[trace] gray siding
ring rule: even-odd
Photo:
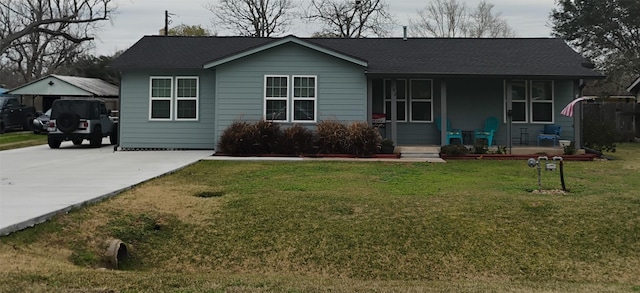
[[[216,94],[217,121],[216,130],[216,137],[220,136],[227,127],[236,120],[255,121],[262,119],[263,115],[264,93],[264,75],[317,75],[317,121],[332,119],[345,122],[358,121],[366,121],[367,97],[367,85],[364,68],[295,44],[286,44],[217,67]],[[283,123],[285,127],[291,124]],[[304,125],[308,123],[299,123]]]
[[[214,149],[215,103],[214,105],[215,82],[215,72],[206,70],[196,71],[168,70],[157,70],[152,72],[144,71],[127,71],[122,73],[121,90],[121,101],[120,120],[121,124],[120,141],[120,146],[126,148],[171,148],[194,149]],[[151,76],[199,76],[199,121],[149,121],[149,103],[150,99],[149,84]]]

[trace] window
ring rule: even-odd
[[[418,79],[414,80],[410,80],[410,103],[411,113],[410,122],[432,122],[433,113],[432,109],[432,84],[431,80],[421,80]]]
[[[271,76],[265,76],[265,98],[264,107],[265,111],[264,116],[265,120],[281,122],[316,122],[317,102],[317,76],[285,76],[273,75]],[[293,107],[288,107],[290,102]],[[288,83],[291,78],[291,84]]]
[[[199,94],[198,89],[199,89],[198,85],[199,81],[198,77],[176,77],[176,120],[198,120],[198,98]]]
[[[315,80],[316,80],[315,76],[293,76],[293,122],[315,122],[316,85]]]
[[[173,84],[173,77],[151,77],[150,88],[150,120],[171,120],[171,116]]]
[[[554,123],[553,113],[554,105],[554,85],[553,81],[513,81],[511,90],[512,92],[512,121],[515,123]],[[505,122],[506,120],[506,109],[505,111]]]
[[[524,81],[512,81],[512,121],[516,123],[525,123],[528,121],[527,100],[528,86],[528,82]]]
[[[396,81],[396,101],[397,105],[396,114],[397,121],[403,122],[407,122],[406,111],[407,104],[406,101],[406,80],[400,79]],[[391,119],[391,112],[392,80],[385,80],[384,82],[385,104],[385,108],[386,118],[389,122]]]
[[[553,114],[553,107],[554,109],[553,100],[554,102],[553,93],[553,81],[531,81],[531,123],[554,123]]]
[[[288,121],[288,76],[265,76],[265,120],[278,121]]]

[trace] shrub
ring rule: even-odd
[[[347,145],[345,140],[347,136],[347,127],[343,124],[334,120],[323,120],[318,123],[316,129],[316,138],[315,143],[320,153],[328,153],[341,154],[348,153]]]
[[[382,138],[377,128],[371,126],[366,122],[353,122],[347,126],[347,135],[346,139],[349,152],[359,157],[371,156],[378,152],[378,146],[382,143]]]
[[[247,122],[241,121],[236,121],[224,130],[220,138],[220,141],[218,145],[218,152],[235,155],[250,154],[254,153],[256,148],[257,138],[256,127]]]
[[[620,135],[616,129],[613,122],[605,120],[595,119],[583,119],[583,126],[584,144],[586,147],[594,149],[600,152],[604,151],[615,152],[616,148],[616,144],[620,139]]]
[[[564,155],[575,155],[577,151],[575,145],[573,141],[570,144],[563,147],[564,153]]]
[[[394,146],[394,142],[390,139],[386,138],[384,139],[383,139],[379,148],[380,149],[380,153],[385,154],[393,154],[395,148]]]
[[[255,147],[254,154],[267,154],[274,153],[278,151],[278,143],[281,137],[282,133],[279,124],[264,120],[260,120],[254,124],[256,137]]]
[[[491,153],[496,154],[507,154],[507,147],[505,146],[498,145],[497,147],[496,145],[496,150],[493,152]]]
[[[308,129],[300,125],[296,124],[284,130],[281,137],[279,144],[279,149],[282,154],[292,155],[296,155],[307,154],[312,152],[313,140],[313,133]]]
[[[464,155],[469,153],[469,149],[468,149],[462,145],[449,144],[451,145],[442,146],[440,150],[440,154],[456,156]]]
[[[473,153],[476,154],[487,154],[488,152],[487,140],[485,139],[476,139],[473,146]]]

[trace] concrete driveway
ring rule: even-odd
[[[135,185],[181,168],[213,154],[212,150],[202,151],[115,151],[105,138],[102,148],[90,148],[86,140],[82,146],[73,146],[71,142],[63,142],[60,149],[52,150],[46,145],[4,151],[0,151],[0,235],[5,235],[45,221],[53,216],[89,202],[93,202],[116,194]]]

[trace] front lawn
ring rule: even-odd
[[[0,291],[77,292],[284,292],[465,292],[586,292],[640,292],[640,144],[622,144],[614,155],[615,161],[565,162],[565,177],[569,194],[543,195],[531,193],[537,186],[536,170],[528,167],[525,161],[452,161],[446,164],[305,161],[301,162],[249,162],[203,161],[168,176],[152,180],[109,200],[75,211],[33,228],[0,238]],[[100,269],[103,242],[110,238],[119,238],[131,246],[131,257],[120,272]],[[561,188],[558,173],[544,172],[543,183],[545,189]]]
[[[13,149],[31,146],[46,144],[47,142],[47,135],[37,134],[31,132],[25,131],[20,132],[8,132],[0,135],[0,150],[4,150]]]

